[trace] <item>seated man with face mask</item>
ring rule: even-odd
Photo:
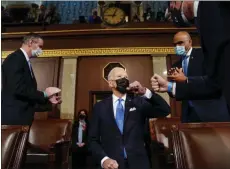
[[[144,87],[140,83],[136,81],[130,84],[129,83],[127,72],[122,68],[115,67],[117,68],[112,69],[108,76],[109,87],[112,89],[113,95],[102,101],[95,104],[92,115],[89,132],[89,144],[93,155],[97,162],[101,164],[102,168],[109,169],[148,169],[150,168],[149,161],[144,144],[144,127],[146,118],[161,117],[167,116],[170,112],[170,108],[163,98]],[[127,96],[127,91],[129,90],[139,95],[132,99]]]

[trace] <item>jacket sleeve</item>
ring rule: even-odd
[[[195,77],[189,77],[188,79],[188,83],[176,83],[176,96],[175,96],[177,100],[194,100],[199,99],[199,100],[203,99],[207,99],[218,98],[221,96],[221,89],[220,85],[212,79],[207,76],[197,76]]]
[[[18,56],[13,57],[9,58],[3,66],[3,70],[7,75],[7,80],[11,81],[10,82],[9,85],[11,85],[10,88],[14,96],[23,98],[27,100],[31,100],[41,104],[46,103],[47,99],[44,97],[44,93],[33,88],[33,87],[26,84],[26,78],[24,74],[24,68],[25,64],[23,60]]]
[[[91,119],[90,122],[88,142],[89,142],[89,148],[91,152],[92,150],[92,154],[99,164],[103,158],[107,156],[102,147],[101,148],[100,137],[100,131],[99,133],[100,125],[100,121],[98,113],[100,112],[100,106],[97,102],[94,106]]]
[[[142,103],[142,112],[149,118],[165,117],[166,116],[170,114],[170,107],[166,101],[159,95],[153,92],[152,93],[152,97],[149,99],[143,98]]]

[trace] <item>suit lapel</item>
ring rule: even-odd
[[[125,104],[125,110],[124,121],[124,125],[126,123],[129,115],[130,111],[129,111],[132,106],[132,99],[131,98],[127,96]]]
[[[192,71],[192,66],[191,65],[193,64],[195,55],[194,56],[195,49],[192,49],[191,56],[190,54],[188,65],[187,76],[191,76],[190,75]]]

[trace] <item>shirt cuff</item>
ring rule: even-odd
[[[172,94],[175,98],[176,92],[176,84],[177,83],[173,82],[172,93]]]
[[[144,95],[142,96],[145,97],[148,99],[150,99],[152,96],[152,92],[147,88],[146,87],[146,91]]]
[[[103,169],[103,164],[105,160],[109,159],[109,157],[105,156],[101,161],[101,166]]]
[[[172,93],[173,96],[175,96],[176,92],[176,83],[174,82],[169,82],[168,85],[168,92]]]
[[[48,96],[46,92],[44,91],[43,93],[45,98],[48,98]]]

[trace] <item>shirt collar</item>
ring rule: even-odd
[[[113,100],[113,104],[116,103],[117,100],[120,99],[120,98],[116,96],[113,94],[112,96]],[[127,94],[126,96],[126,94],[121,98],[122,100],[126,101]]]
[[[24,49],[20,48],[20,49],[23,53],[28,63],[29,59],[30,60],[28,55]]]
[[[192,46],[188,52],[187,51],[186,57],[189,57],[190,56],[192,51]]]

